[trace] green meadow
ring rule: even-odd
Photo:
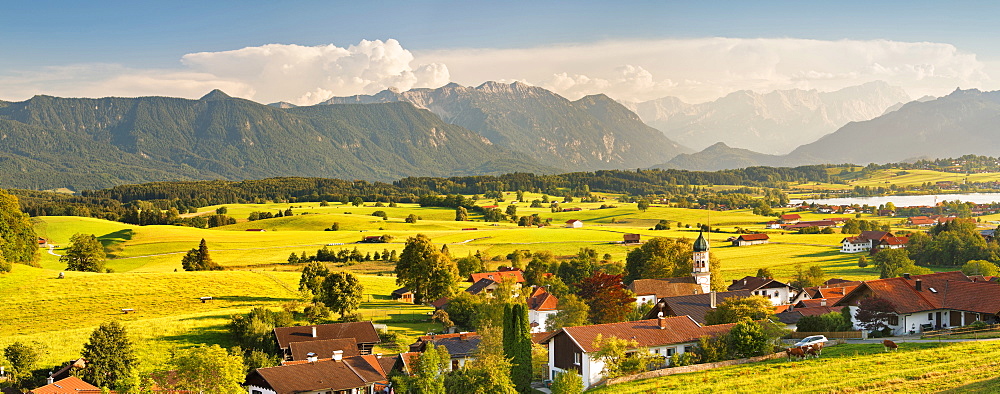
[[[679,374],[604,387],[591,391],[595,393],[744,393],[771,392],[864,393],[995,393],[1000,385],[1000,352],[996,352],[997,342],[969,342],[965,343],[901,343],[896,352],[884,352],[881,343],[838,345],[824,349],[822,358],[799,361],[789,361],[784,358],[762,362],[719,368],[707,371]]]

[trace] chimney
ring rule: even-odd
[[[50,371],[48,376],[47,379],[47,385],[50,385],[54,384],[54,379],[52,376],[52,372]]]
[[[343,351],[341,350],[337,350],[333,351],[332,359],[335,361],[341,361],[343,358]]]
[[[658,326],[660,329],[664,329],[666,328],[666,324],[665,323],[666,319],[662,316],[658,316]]]
[[[312,337],[315,338],[317,337],[317,328],[318,327],[314,326],[312,328]]]
[[[823,307],[827,306],[827,300],[825,299],[821,299],[820,302],[820,306],[825,306]]]
[[[903,273],[903,278],[909,280],[910,278],[910,273]]]
[[[922,291],[922,280],[920,279],[916,279],[915,282],[915,287],[916,291]]]
[[[311,363],[318,361],[318,356],[315,354],[317,353],[309,352],[306,356],[307,361]]]
[[[715,291],[711,291],[710,294],[710,308],[715,309],[717,305],[717,300],[716,293]]]

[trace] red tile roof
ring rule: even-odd
[[[751,241],[758,240],[768,240],[769,236],[766,234],[743,234],[738,237],[737,240]]]
[[[736,324],[728,324],[708,326],[701,326],[688,316],[664,317],[665,330],[660,328],[658,319],[644,320],[584,326],[567,327],[555,332],[543,341],[543,343],[556,336],[562,334],[568,335],[588,353],[596,351],[593,343],[599,335],[606,338],[613,336],[618,338],[636,340],[638,347],[648,347],[693,342],[704,336],[715,336],[729,331]]]
[[[801,219],[801,216],[797,214],[784,214],[780,216],[780,219],[785,220],[796,220]]]
[[[691,276],[672,278],[644,279],[638,279],[629,284],[627,288],[637,295],[653,295],[658,299],[664,297],[671,297],[701,293],[701,286],[696,284]]]
[[[307,326],[283,327],[278,327],[273,330],[280,348],[284,349],[289,347],[290,342],[296,342],[348,338],[354,338],[357,343],[379,343],[380,339],[371,321],[357,322],[326,324]],[[316,337],[312,337],[313,327],[316,327]]]
[[[888,300],[893,305],[896,312],[901,314],[921,312],[930,310],[949,309],[992,314],[1000,314],[1000,285],[988,282],[974,282],[959,271],[912,276],[908,279],[901,277],[866,281],[837,302],[837,306],[855,305],[860,298],[869,294]],[[916,290],[916,284],[919,279],[921,284],[921,291]]]
[[[292,358],[292,360],[307,360],[307,353],[315,353],[318,358],[332,358],[333,352],[337,350],[343,351],[342,357],[350,357],[359,355],[357,345],[354,338],[339,338],[339,339],[293,342],[289,344]]]
[[[365,387],[387,379],[387,371],[384,371],[376,356],[369,355],[345,358],[340,361],[328,359],[311,362],[298,363],[268,368],[259,368],[248,375],[247,384],[263,387],[269,387],[279,394],[286,394],[316,391],[328,391],[346,390],[354,388]]]
[[[541,311],[549,311],[556,310],[558,306],[558,299],[543,287],[537,287],[529,297],[527,300],[527,305],[530,310]]]
[[[34,389],[29,393],[36,394],[76,394],[82,391],[96,390],[100,393],[100,388],[88,383],[77,377],[73,376],[57,381],[51,384]]]
[[[471,274],[469,282],[475,283],[483,279],[489,279],[498,282],[505,278],[513,278],[516,283],[521,283],[525,282],[523,275],[521,270],[510,270],[506,271],[500,271],[477,273]]]

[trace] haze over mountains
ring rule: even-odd
[[[665,135],[683,145],[699,150],[722,141],[729,146],[770,154],[784,154],[803,144],[810,143],[850,122],[872,119],[886,112],[887,108],[909,102],[910,98],[904,90],[881,81],[876,81],[831,92],[821,92],[814,90],[780,90],[764,93],[749,91],[737,91],[713,101],[699,104],[687,104],[676,98],[669,97],[638,103],[625,103],[648,124],[662,131]]]
[[[587,96],[575,101],[568,100],[548,90],[518,82],[510,83],[487,82],[475,87],[466,87],[452,83],[436,89],[414,89],[403,92],[391,89],[376,94],[332,98],[323,104],[371,103],[405,101],[435,113],[445,121],[476,131],[498,146],[529,154],[545,165],[567,169],[571,171],[646,167],[663,162],[679,154],[692,151],[666,137],[659,131],[643,123],[639,117],[617,102],[602,94]]]

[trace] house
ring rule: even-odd
[[[522,270],[515,268],[510,268],[502,267],[498,271],[477,273],[471,274],[467,281],[470,282],[475,283],[482,279],[489,279],[498,282],[506,278],[512,278],[515,283],[525,283]]]
[[[928,330],[963,326],[979,321],[994,323],[1000,320],[1000,284],[989,282],[975,281],[958,271],[918,275],[905,274],[901,277],[864,281],[833,305],[850,307],[852,316],[856,314],[860,300],[871,297],[878,297],[890,301],[894,310],[893,316],[887,322],[894,336],[921,332]]]
[[[543,287],[536,287],[527,300],[528,312],[528,318],[531,333],[537,333],[545,331],[548,318],[558,312],[558,298],[551,294]]]
[[[333,353],[338,352],[344,357],[352,357],[360,354],[354,338],[338,338],[312,341],[293,342],[289,344],[289,350],[291,359],[286,361],[303,361],[308,359],[310,355],[322,356],[324,357],[328,356],[332,358]]]
[[[376,393],[376,384],[383,388],[388,382],[388,373],[377,355],[362,355],[349,357],[336,354],[328,359],[311,358],[305,361],[298,361],[280,366],[256,369],[247,376],[245,383],[250,394],[290,394],[305,393],[372,394]]]
[[[640,234],[624,234],[623,237],[623,244],[636,244],[640,243]]]
[[[905,248],[907,245],[909,240],[908,237],[886,237],[879,241],[877,245],[871,250],[871,254],[875,255],[874,254],[881,250],[890,249],[894,249]]]
[[[781,223],[777,221],[770,221],[766,223],[765,228],[768,229],[781,229]]]
[[[399,300],[405,303],[410,303],[410,304],[414,303],[414,294],[405,287],[403,287],[393,291],[391,294],[391,298],[394,300]]]
[[[863,231],[860,235],[853,237],[842,238],[841,245],[841,253],[853,253],[870,251],[884,239],[890,237],[894,237],[892,233],[883,231]]]
[[[568,228],[582,228],[584,223],[580,220],[574,219],[573,220],[569,220],[565,222],[565,227]]]
[[[658,300],[651,310],[643,317],[646,319],[656,318],[662,312],[662,316],[688,316],[699,324],[706,324],[705,317],[709,311],[716,309],[717,304],[727,298],[745,298],[754,295],[752,291],[746,290],[739,290],[737,291],[715,292],[669,297],[664,297]]]
[[[895,210],[885,209],[881,209],[883,210],[878,210],[877,215],[879,216],[888,217],[892,217],[896,216],[896,212]]]
[[[305,342],[347,338],[353,339],[359,355],[369,355],[374,345],[381,342],[372,321],[359,322],[339,323],[289,327],[276,327],[273,332],[286,360],[291,360],[292,354],[290,344],[294,342]]]
[[[825,214],[831,214],[835,212],[833,208],[829,207],[821,207],[816,210],[816,213]]]
[[[745,246],[763,244],[767,244],[769,241],[769,236],[766,234],[743,234],[738,237],[732,241],[733,246]]]
[[[427,335],[419,337],[415,343],[410,345],[410,352],[424,352],[428,343],[433,343],[437,348],[442,346],[446,348],[451,358],[450,365],[451,370],[456,370],[464,366],[466,362],[474,360],[482,337],[474,332],[462,332],[464,333]]]
[[[702,292],[701,286],[696,283],[694,277],[688,276],[687,277],[671,278],[645,279],[637,279],[628,285],[627,289],[633,292],[636,296],[636,304],[651,304],[664,297],[671,297],[683,295],[698,294]]]
[[[751,276],[747,276],[741,279],[735,281],[726,289],[730,291],[737,291],[744,290],[751,291],[751,295],[759,295],[769,299],[774,306],[791,304],[791,302],[799,292],[789,285],[770,278],[762,278]]]
[[[55,381],[50,377],[47,385],[34,389],[28,392],[30,394],[66,394],[89,393],[97,394],[102,393],[101,389],[74,376],[71,376],[60,380]]]
[[[786,224],[794,224],[801,220],[801,216],[797,214],[784,214],[779,217],[781,223]]]
[[[804,228],[813,227],[823,228],[836,227],[837,223],[831,220],[821,220],[817,221],[800,221],[794,224],[784,226],[783,229],[792,231]]]
[[[248,229],[244,231],[251,232],[266,232],[266,230],[264,229],[257,228],[253,229]]]
[[[932,226],[937,224],[937,220],[924,216],[916,216],[908,218],[909,225],[916,226]]]
[[[554,379],[558,373],[573,370],[582,376],[584,388],[588,388],[603,379],[604,363],[592,355],[598,350],[595,346],[595,342],[598,337],[615,337],[635,340],[638,347],[630,351],[646,351],[663,357],[665,366],[667,360],[676,354],[691,351],[702,336],[717,336],[728,332],[734,324],[703,326],[687,316],[677,316],[625,322],[571,327],[566,327],[552,333],[539,342],[548,347],[549,360],[548,365],[550,379]]]

